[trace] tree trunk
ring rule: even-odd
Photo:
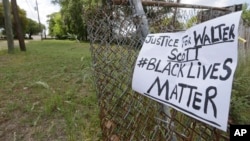
[[[3,0],[4,11],[5,17],[4,15],[5,19],[5,28],[7,39],[8,49],[8,53],[13,53],[14,51],[14,47],[13,36],[12,25],[10,12],[9,5],[10,7],[9,2],[9,0]]]
[[[19,42],[20,50],[22,51],[26,51],[26,45],[25,47],[24,37],[23,30],[21,26],[20,19],[18,12],[18,8],[17,5],[16,0],[11,0],[12,10],[14,18],[16,28],[17,34],[17,35]]]
[[[29,33],[29,37],[27,38],[32,39],[32,35],[33,34]]]

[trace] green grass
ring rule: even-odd
[[[46,141],[50,140],[81,141],[85,141],[100,140],[101,136],[99,125],[99,109],[97,105],[97,101],[96,96],[91,88],[91,77],[89,43],[78,43],[74,41],[58,41],[53,40],[49,41],[31,41],[26,44],[27,48],[27,52],[21,52],[17,48],[14,54],[8,54],[6,50],[0,51],[0,140],[27,140]]]
[[[78,43],[74,41],[58,41],[53,40],[49,41],[31,41],[27,44],[27,52],[21,52],[17,48],[14,54],[8,54],[6,50],[0,50],[0,141],[11,140],[25,141],[29,140],[42,141],[49,141],[53,140],[64,141],[90,141],[101,140],[101,136],[99,116],[99,109],[97,105],[97,98],[93,91],[90,64],[91,60],[88,43]],[[239,63],[235,77],[233,87],[233,91],[230,110],[230,116],[234,124],[249,124],[250,114],[249,115],[250,102],[249,104],[250,82],[249,76],[250,70],[250,59]],[[112,58],[123,61],[127,60],[118,59],[121,57],[117,48],[112,48],[111,52],[117,52],[113,56],[109,56],[109,50],[105,50],[104,55],[109,62],[106,69],[113,69],[118,71],[119,65],[128,62],[115,62]],[[119,80],[125,82],[130,81],[123,75],[118,75],[112,74]],[[128,54],[127,58],[132,58],[131,53],[121,50],[124,54]],[[129,72],[121,72],[124,74]]]
[[[233,124],[250,124],[250,114],[249,110],[250,106],[250,74],[250,58],[242,58],[241,54],[240,57],[239,55],[240,59],[236,70],[235,77],[233,83],[233,88],[231,98],[230,113],[231,119]],[[246,56],[249,56],[250,54],[248,51]]]

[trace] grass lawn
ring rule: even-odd
[[[53,141],[57,140],[64,141],[88,141],[100,140],[101,136],[101,132],[99,126],[99,111],[96,96],[91,87],[91,76],[89,43],[78,43],[74,41],[60,41],[53,40],[49,41],[31,41],[26,44],[27,52],[21,52],[17,48],[14,54],[8,54],[6,50],[0,50],[0,141]]]
[[[91,73],[92,71],[90,66],[91,60],[89,49],[89,43],[80,43],[73,41],[63,41],[52,40],[48,41],[30,41],[26,44],[27,48],[27,52],[20,52],[17,47],[14,54],[8,54],[6,50],[0,50],[0,141],[94,141],[101,140],[101,135],[99,115],[99,110],[96,96],[93,90]],[[240,61],[236,73],[233,86],[233,91],[231,100],[230,115],[233,124],[250,124],[250,116],[249,112],[250,104],[249,88],[250,82],[249,76],[250,72],[250,61],[249,58],[244,61]],[[117,78],[126,76],[124,75],[118,75]],[[119,57],[119,53],[117,56],[109,56],[112,57]],[[126,79],[118,78],[125,81]]]

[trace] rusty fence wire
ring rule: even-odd
[[[172,109],[167,113],[164,106],[133,91],[131,87],[133,71],[136,59],[143,42],[145,28],[148,33],[171,32],[175,32],[184,30],[194,25],[212,18],[217,14],[217,16],[229,13],[229,11],[221,9],[211,9],[199,7],[177,7],[173,5],[161,5],[143,4],[143,10],[138,12],[135,5],[130,1],[122,0],[124,1],[114,1],[110,3],[103,4],[99,7],[89,10],[86,16],[88,20],[87,24],[92,54],[95,81],[100,109],[100,114],[101,126],[103,134],[103,140],[121,141],[134,140],[155,140],[159,141],[166,140],[177,141],[186,140],[190,141],[197,140],[205,141],[218,140],[229,140],[229,132],[223,132],[189,117],[182,113]],[[243,45],[239,48],[248,48]],[[147,22],[145,27],[145,20]]]

